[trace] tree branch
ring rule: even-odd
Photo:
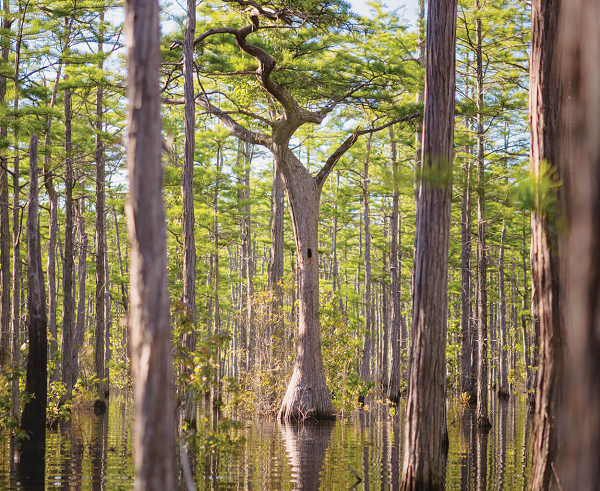
[[[271,138],[266,135],[252,131],[242,126],[238,123],[225,112],[218,107],[214,106],[204,99],[202,94],[198,94],[195,98],[196,104],[204,108],[211,114],[218,118],[225,126],[231,135],[245,142],[253,144],[261,145],[267,148],[271,148]],[[172,105],[180,105],[184,104],[184,98],[162,98],[163,104]]]
[[[363,130],[355,129],[352,135],[345,140],[334,152],[327,160],[325,164],[318,173],[315,178],[317,185],[322,186],[334,167],[347,150],[351,148],[360,136],[380,131],[400,122],[405,122],[413,120],[422,115],[419,113],[413,113],[413,114],[396,119],[384,125],[375,128]]]

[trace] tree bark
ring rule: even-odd
[[[384,278],[381,283],[382,287],[382,342],[382,352],[380,376],[383,394],[387,394],[389,383],[389,344],[390,339],[389,318],[388,303],[389,305],[389,288]],[[388,255],[384,249],[382,256],[382,267],[384,274],[388,272]],[[383,227],[383,237],[384,243],[387,243],[387,228],[384,222]]]
[[[478,337],[477,402],[477,425],[483,428],[491,426],[488,414],[488,331],[487,304],[487,265],[486,242],[485,205],[485,179],[484,132],[483,113],[484,105],[482,35],[482,25],[480,15],[481,6],[480,0],[476,0],[475,4],[478,15],[476,22],[476,34],[477,122],[477,187],[478,201],[477,216],[478,220],[477,229],[477,317]]]
[[[18,419],[20,394],[19,389],[20,347],[20,334],[21,274],[22,264],[20,251],[21,239],[20,189],[20,174],[19,137],[18,126],[14,125],[13,132],[15,150],[13,174],[13,222],[12,226],[13,240],[12,304],[11,330],[12,346],[11,362],[13,369],[13,374],[11,388],[13,406],[12,411],[13,418]],[[19,11],[20,17],[16,41],[13,77],[14,83],[14,96],[13,111],[16,116],[19,109],[20,91],[19,76],[22,38],[25,15],[19,3]],[[8,1],[5,6],[8,10]]]
[[[283,297],[280,283],[283,277],[284,269],[284,259],[283,255],[284,247],[284,188],[281,169],[275,162],[272,190],[272,197],[273,207],[271,229],[271,244],[269,262],[269,274],[268,283],[269,289],[274,290],[276,298],[276,303],[273,307],[282,308]]]
[[[160,90],[159,83],[160,51],[159,8],[157,0],[127,0],[125,4],[125,30],[127,34],[129,78],[127,95],[130,102],[128,110],[128,160],[130,198],[127,207],[129,235],[131,248],[131,299],[129,325],[131,330],[132,364],[135,409],[134,444],[135,490],[154,491],[176,488],[174,455],[175,417],[172,382],[172,360],[170,336],[169,301],[167,285],[166,229],[162,190]]]
[[[469,395],[471,404],[475,403],[477,395],[476,365],[473,359],[473,339],[471,315],[471,260],[472,252],[471,229],[471,171],[472,163],[468,156],[464,163],[463,172],[463,181],[461,211],[461,237],[462,241],[461,256],[461,300],[462,304],[461,317],[462,347],[461,380],[461,392]]]
[[[94,370],[97,378],[96,391],[97,400],[104,402],[108,388],[105,378],[105,332],[106,326],[105,309],[106,285],[107,279],[105,273],[106,265],[104,264],[105,256],[106,229],[105,192],[105,170],[104,147],[101,134],[103,129],[103,86],[100,82],[96,88],[95,146],[96,182],[95,196],[96,202],[95,227],[95,266],[96,271],[95,284],[95,316],[94,339]],[[103,69],[103,42],[104,30],[102,26],[104,19],[104,14],[102,10],[99,21],[101,26],[98,33],[98,54],[100,58],[98,67],[101,73]]]
[[[21,421],[21,430],[27,432],[28,438],[23,439],[22,449],[22,458],[29,458],[28,453],[45,454],[47,383],[47,323],[45,291],[41,255],[40,237],[38,222],[38,171],[37,167],[38,145],[38,135],[32,135],[30,139],[29,205],[27,223],[28,292],[28,319],[29,347],[27,363],[27,373],[25,390],[31,397],[24,405]]]
[[[586,2],[579,0],[563,1],[560,14],[561,34],[561,53],[565,63],[560,71],[565,89],[569,88],[561,139],[562,147],[572,150],[568,160],[564,160],[562,174],[569,176],[567,198],[569,216],[568,241],[563,250],[566,261],[563,279],[568,298],[562,304],[566,309],[565,345],[567,349],[563,404],[566,413],[562,421],[561,441],[559,447],[563,453],[559,461],[564,463],[563,471],[559,471],[562,489],[595,490],[600,489],[600,419],[597,409],[600,405],[600,315],[598,307],[600,303],[600,116],[598,109],[600,102],[600,40],[597,35],[597,20],[600,16],[600,2]]]
[[[71,133],[71,92],[68,88],[64,90],[65,144],[65,233],[63,272],[63,324],[61,344],[62,358],[62,381],[65,385],[66,391],[66,400],[72,400],[73,378],[72,354],[73,350],[75,314],[74,279],[74,250],[73,231],[74,227],[73,210],[73,189],[74,185],[73,172],[73,163]]]
[[[55,361],[56,354],[58,347],[57,318],[56,261],[57,234],[58,232],[58,194],[54,186],[54,176],[51,167],[51,130],[52,118],[50,115],[46,117],[46,125],[44,143],[45,148],[44,163],[44,185],[48,194],[49,208],[49,230],[47,263],[48,289],[48,334],[50,335],[48,356],[50,360]],[[62,69],[62,59],[59,64],[54,85],[50,103],[50,108],[54,108],[58,91],[58,87],[60,82]],[[59,380],[60,373],[58,363],[50,375],[50,382],[55,382]]]
[[[390,283],[392,306],[390,341],[391,355],[391,365],[389,377],[388,398],[393,404],[398,404],[402,390],[401,385],[403,365],[403,356],[406,340],[401,337],[401,311],[399,263],[398,250],[398,226],[399,204],[399,192],[397,158],[397,146],[393,129],[391,126],[389,132],[391,148],[391,160],[393,185],[392,212],[390,218]]]
[[[11,245],[9,214],[8,158],[4,151],[0,159],[0,279],[1,283],[0,302],[0,367],[4,368],[10,360],[10,279],[10,243]],[[8,34],[10,30],[9,7],[9,0],[4,0],[4,15],[2,19],[2,28],[4,33],[1,45],[1,56],[4,64],[8,64],[9,47]],[[0,104],[4,104],[7,88],[7,76],[0,76]],[[9,129],[3,125],[0,129],[0,140],[6,141]]]
[[[531,150],[530,163],[536,182],[535,204],[532,213],[532,279],[535,285],[539,323],[540,341],[535,410],[532,437],[532,475],[530,489],[536,491],[559,486],[553,469],[558,448],[558,423],[559,388],[562,381],[564,316],[559,308],[560,292],[559,282],[561,271],[558,228],[565,215],[562,210],[563,196],[560,184],[569,177],[560,168],[560,152],[559,131],[562,94],[557,41],[558,37],[560,0],[533,0],[532,5],[532,49],[530,69],[530,110]],[[550,196],[540,188],[550,183],[555,183]]]
[[[290,205],[290,210],[297,252],[299,284],[299,331],[294,368],[279,414],[279,419],[286,421],[300,421],[306,418],[325,419],[333,418],[334,414],[325,380],[321,347],[319,313],[318,225],[319,207],[321,187],[316,180],[301,164],[287,147],[275,152],[275,158],[282,167],[284,181]]]
[[[79,373],[79,349],[83,347],[85,328],[86,300],[86,279],[87,267],[86,266],[88,241],[85,229],[85,198],[81,197],[78,201],[78,221],[77,226],[79,238],[78,269],[78,299],[77,304],[76,327],[74,336],[72,360],[73,358],[72,371],[73,374],[72,383],[74,387],[77,382]]]
[[[498,389],[498,396],[507,400],[510,396],[508,380],[508,347],[507,334],[506,311],[505,274],[504,270],[505,264],[506,227],[503,221],[501,236],[499,271],[500,317],[501,315],[500,324],[500,386]]]
[[[183,273],[183,286],[182,299],[188,315],[192,322],[192,331],[184,336],[183,343],[188,349],[190,353],[194,353],[196,345],[196,323],[197,319],[196,298],[196,253],[194,229],[195,225],[194,192],[193,184],[195,145],[195,113],[193,67],[194,41],[196,22],[196,0],[188,0],[186,26],[184,38],[183,61],[184,93],[184,151],[181,184],[182,206]],[[196,424],[196,415],[193,392],[183,395],[185,400],[184,407],[184,420],[190,423],[190,427],[194,428]],[[187,376],[191,375],[186,368]]]
[[[363,345],[360,372],[361,379],[367,384],[371,381],[371,354],[373,339],[371,335],[373,318],[372,317],[371,288],[371,247],[368,185],[369,181],[369,163],[372,135],[369,135],[367,142],[362,189],[363,193],[363,204],[364,240],[365,248],[364,257],[365,279],[364,307],[365,319],[363,338]]]
[[[454,126],[456,21],[457,2],[452,0],[432,0],[429,4],[427,26],[426,80],[422,154],[416,229],[415,271],[414,276],[411,358],[407,408],[406,439],[401,490],[443,490],[445,479],[445,457],[448,447],[445,410],[448,262]]]

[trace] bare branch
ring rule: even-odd
[[[334,152],[327,160],[325,164],[315,177],[317,184],[321,187],[337,163],[347,150],[351,148],[360,136],[380,131],[400,122],[405,122],[413,120],[422,115],[419,113],[413,113],[413,114],[392,120],[384,125],[374,128],[362,130],[356,128],[351,136],[346,139]]]
[[[204,108],[212,115],[218,118],[225,126],[231,135],[239,139],[248,143],[259,145],[269,148],[271,147],[271,138],[266,135],[252,131],[242,126],[238,123],[225,112],[219,108],[210,104],[207,100],[203,99],[203,95],[200,94],[195,97],[196,104]],[[180,105],[184,104],[184,98],[162,98],[163,104],[172,105]]]

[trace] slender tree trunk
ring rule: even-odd
[[[94,339],[94,369],[97,379],[96,394],[97,400],[103,402],[108,388],[105,379],[105,366],[104,361],[106,320],[105,315],[106,278],[104,261],[105,257],[106,229],[105,194],[105,170],[104,147],[101,134],[103,129],[103,85],[99,83],[96,89],[95,142],[96,184],[95,196],[96,200],[95,229],[95,266],[96,271],[95,286],[95,316]],[[99,21],[101,26],[98,33],[98,54],[100,58],[98,69],[102,72],[103,68],[103,40],[104,32],[102,25],[105,13],[101,12]]]
[[[532,477],[530,487],[531,491],[546,490],[551,486],[559,487],[554,469],[558,445],[558,423],[559,388],[562,381],[564,316],[559,307],[561,293],[559,285],[561,271],[558,226],[565,217],[562,208],[564,200],[563,189],[555,185],[556,195],[552,197],[552,203],[546,202],[538,186],[535,196],[535,205],[532,214],[532,280],[535,284],[540,337],[539,365],[532,439]],[[531,170],[540,186],[549,182],[562,183],[569,177],[560,167],[560,151],[559,132],[562,95],[558,51],[558,35],[560,0],[533,0],[532,5],[532,49],[530,71]]]
[[[10,360],[10,273],[10,246],[11,240],[10,233],[9,210],[8,165],[7,149],[4,149],[0,158],[0,279],[1,283],[0,300],[0,367],[4,368]],[[2,19],[2,29],[5,34],[2,36],[1,51],[2,60],[5,66],[8,62],[9,46],[8,36],[10,31],[9,0],[4,0],[4,15]],[[0,76],[0,105],[4,104],[7,88],[7,76]],[[0,129],[0,140],[6,141],[9,129],[3,125]]]
[[[135,408],[134,443],[135,491],[155,491],[176,489],[175,470],[175,413],[172,383],[172,361],[170,336],[169,301],[167,285],[166,229],[162,190],[161,131],[159,75],[160,59],[159,6],[157,0],[127,0],[125,4],[125,27],[128,44],[129,81],[127,94],[130,102],[128,113],[129,132],[128,161],[130,198],[127,206],[129,234],[131,247],[131,300],[129,324],[131,330],[132,364]]]
[[[78,200],[78,222],[77,226],[79,238],[78,269],[78,300],[76,320],[76,327],[74,337],[72,361],[73,376],[72,381],[73,386],[77,383],[79,372],[79,349],[83,347],[86,322],[85,323],[86,305],[86,279],[87,267],[86,267],[88,240],[85,228],[85,198],[83,197]]]
[[[214,334],[219,334],[221,330],[220,309],[219,286],[220,273],[219,268],[219,216],[218,205],[220,180],[220,176],[223,156],[221,147],[219,147],[216,163],[215,190],[213,200],[213,219],[214,241],[214,285],[213,289],[214,307],[214,328],[213,330]],[[219,403],[221,398],[220,391],[221,381],[219,375],[220,368],[215,375],[213,397],[213,403]],[[215,364],[220,367],[220,356],[219,351],[217,349]]]
[[[25,390],[31,396],[24,406],[21,421],[21,430],[27,432],[28,437],[23,439],[22,452],[22,458],[29,458],[28,452],[43,456],[45,452],[47,386],[47,323],[45,289],[43,275],[38,217],[38,170],[37,166],[38,146],[38,135],[32,135],[30,139],[29,206],[27,222],[28,291],[28,320],[29,342],[26,383]]]
[[[72,147],[71,136],[71,92],[68,87],[64,92],[65,142],[65,235],[63,272],[63,286],[64,290],[63,303],[63,324],[61,345],[62,349],[62,381],[65,385],[67,401],[72,399],[73,379],[73,372],[72,359],[75,317],[74,276],[74,250],[73,231],[74,227],[73,212],[73,186],[74,188]]]
[[[382,346],[381,375],[381,385],[384,394],[387,394],[389,383],[389,344],[390,339],[389,318],[388,308],[389,300],[389,289],[385,280],[382,280]],[[384,249],[382,257],[383,263],[383,268],[384,275],[388,270],[388,256]],[[383,227],[383,235],[384,243],[387,243],[387,228],[384,222]]]
[[[363,185],[362,184],[364,210],[363,215],[364,221],[364,238],[365,248],[364,257],[365,279],[365,292],[364,296],[365,322],[363,338],[363,347],[360,371],[361,378],[367,385],[371,380],[371,352],[373,340],[371,335],[373,319],[372,316],[371,293],[371,254],[369,202],[368,188],[369,178],[369,163],[372,135],[370,134],[367,141],[367,146],[364,166]]]
[[[477,231],[477,315],[478,337],[477,420],[478,427],[491,427],[488,412],[488,327],[487,308],[487,266],[486,243],[485,204],[484,124],[483,120],[484,98],[484,84],[482,42],[482,25],[480,15],[481,8],[480,0],[476,0],[475,3],[478,14],[476,21],[476,37],[477,119],[477,187],[478,201],[477,216],[478,220]]]
[[[506,399],[510,397],[508,381],[508,348],[506,314],[506,301],[504,271],[505,259],[506,228],[503,221],[501,236],[500,258],[499,269],[500,311],[500,350],[500,385],[498,392],[499,397]]]
[[[390,283],[392,307],[392,316],[390,337],[391,359],[391,365],[389,379],[388,397],[391,402],[398,404],[402,390],[401,386],[403,358],[403,351],[405,340],[401,338],[401,309],[399,276],[398,237],[399,193],[397,159],[397,150],[393,127],[389,130],[391,149],[391,160],[393,185],[392,212],[390,218]]]
[[[196,0],[188,0],[186,27],[184,38],[183,68],[184,86],[184,151],[181,183],[182,207],[183,273],[183,303],[192,322],[192,332],[184,335],[183,343],[193,355],[196,345],[196,323],[197,319],[196,298],[196,251],[194,230],[195,226],[194,193],[193,183],[195,147],[195,110],[193,70],[193,57],[194,53],[193,42],[195,36],[196,18]],[[196,414],[193,392],[183,395],[185,399],[183,417],[193,429],[196,424]],[[189,377],[189,370],[185,369]]]
[[[472,355],[473,351],[473,342],[471,315],[471,258],[472,254],[471,231],[471,169],[472,163],[469,155],[464,163],[463,172],[463,182],[461,212],[462,218],[461,223],[462,227],[461,282],[462,287],[461,292],[462,309],[461,314],[462,348],[461,381],[461,393],[469,394],[471,404],[475,403],[477,394],[476,369]]]
[[[20,322],[21,272],[22,266],[20,250],[21,236],[20,191],[20,172],[19,139],[18,126],[14,126],[13,134],[15,149],[13,176],[13,242],[12,309],[11,325],[12,345],[12,355],[11,360],[13,371],[12,384],[11,388],[13,405],[12,414],[16,420],[19,415],[19,377],[18,370],[20,366]],[[20,89],[19,79],[20,61],[20,52],[25,15],[19,3],[19,11],[20,17],[15,51],[14,82],[14,102],[13,107],[14,115],[18,114]]]
[[[105,309],[105,337],[104,364],[105,396],[108,395],[110,388],[110,379],[109,362],[111,358],[110,337],[111,320],[110,309],[110,286],[109,277],[110,279],[107,247],[107,244],[105,240],[104,249],[104,260],[106,284],[104,305]],[[106,215],[105,217],[105,226],[106,224]],[[106,233],[105,238],[106,240]]]
[[[47,115],[44,144],[45,148],[44,163],[44,184],[48,194],[49,208],[49,231],[47,265],[48,287],[48,334],[50,335],[49,346],[49,359],[55,361],[58,345],[57,322],[57,300],[56,277],[56,255],[58,224],[58,194],[54,186],[54,180],[53,172],[51,168],[51,131],[52,117]],[[58,87],[60,82],[62,69],[62,59],[59,64],[51,98],[50,107],[54,108],[58,91]],[[60,373],[58,363],[50,375],[50,382],[55,382],[59,380]]]
[[[416,227],[412,333],[411,362],[407,408],[406,439],[401,490],[443,490],[445,479],[445,457],[448,447],[445,406],[448,260],[454,129],[455,59],[457,2],[452,0],[431,0],[428,8],[427,31],[426,86],[419,196]]]
[[[562,54],[566,66],[560,70],[564,86],[570,89],[566,107],[565,121],[561,143],[572,152],[563,172],[571,178],[568,200],[570,224],[568,232],[568,247],[564,248],[567,263],[564,280],[568,298],[561,305],[566,308],[567,321],[565,333],[567,349],[564,406],[567,412],[562,422],[563,429],[559,448],[564,452],[559,462],[564,462],[564,470],[560,472],[562,489],[588,491],[600,489],[600,420],[597,408],[600,407],[600,317],[598,308],[600,300],[600,114],[598,110],[600,98],[600,40],[597,34],[597,21],[600,16],[600,2],[563,1],[559,19],[562,25]]]

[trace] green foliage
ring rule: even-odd
[[[46,412],[46,421],[48,427],[54,427],[58,422],[66,420],[70,415],[72,408],[72,401],[66,400],[65,401],[66,391],[65,383],[56,381],[58,382],[51,382],[48,388]]]
[[[321,288],[320,305],[320,317],[322,337],[323,360],[327,382],[335,409],[339,411],[355,409],[359,407],[359,396],[365,396],[373,384],[367,385],[360,377],[356,369],[358,365],[362,346],[362,339],[357,330],[356,321],[350,321],[339,309],[339,292],[333,292]]]
[[[13,375],[11,370],[7,369],[3,369],[0,373],[0,427],[14,432],[18,427],[18,421],[12,416],[12,379]]]

